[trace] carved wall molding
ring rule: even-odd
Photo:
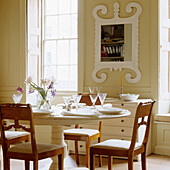
[[[136,77],[134,78],[133,78],[131,73],[126,73],[125,77],[128,82],[130,83],[134,83],[138,82],[141,78],[141,73],[139,69],[138,68],[138,43],[139,45],[138,36],[138,19],[142,11],[142,7],[137,3],[133,2],[128,4],[126,7],[126,11],[127,13],[131,13],[133,8],[136,8],[136,11],[134,15],[126,18],[123,18],[119,17],[119,8],[120,6],[118,2],[114,2],[114,18],[104,19],[98,16],[98,11],[100,11],[102,15],[106,15],[107,13],[107,7],[104,5],[100,5],[96,6],[93,10],[93,16],[95,20],[95,67],[92,73],[92,77],[95,82],[101,83],[105,81],[107,77],[107,73],[101,73],[100,77],[97,77],[97,72],[103,69],[108,68],[111,70],[109,71],[116,70],[122,70],[123,68],[127,68],[132,70],[136,73]],[[101,26],[104,25],[115,25],[117,24],[132,24],[132,61],[114,62],[115,61],[107,62],[101,62]]]

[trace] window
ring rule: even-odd
[[[160,39],[160,56],[159,60],[160,68],[160,88],[159,86],[160,92],[160,100],[169,100],[170,98],[170,34],[169,36],[170,30],[170,9],[170,0],[166,0],[162,1],[160,0],[159,3],[160,4],[159,7],[160,7],[159,12],[159,19],[160,23],[159,27]]]
[[[49,77],[50,75],[55,77],[57,83],[56,88],[59,91],[77,91],[77,44],[78,36],[77,25],[78,14],[77,12],[78,0],[44,0],[43,11],[43,18],[42,22],[43,26],[42,36],[42,40],[43,54],[42,52],[43,60],[42,65],[43,77]]]
[[[56,84],[55,84],[57,92],[76,92],[78,88],[78,51],[78,0],[29,0],[27,5],[28,11],[27,15],[28,31],[28,44],[27,67],[27,77],[29,76],[33,77],[33,81],[38,84],[39,84],[41,78],[49,78],[53,76],[56,80]],[[35,105],[35,94],[31,95],[27,95],[27,102]]]
[[[159,0],[159,62],[158,60],[159,66],[159,102],[158,113],[168,113],[169,111],[170,92],[170,0],[163,0],[165,1]]]

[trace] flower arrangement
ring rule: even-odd
[[[15,91],[18,93],[14,94],[13,93],[12,99],[13,97],[14,103],[20,103],[21,100],[24,92],[24,89],[22,87],[18,87]]]
[[[40,95],[42,100],[41,101],[39,105],[39,109],[45,104],[49,105],[48,106],[48,109],[52,108],[51,107],[50,102],[48,96],[49,98],[49,94],[51,97],[55,97],[56,95],[56,89],[54,89],[54,84],[55,80],[53,78],[52,80],[48,79],[41,79],[41,83],[43,87],[41,87],[36,84],[32,81],[32,77],[28,77],[25,82],[28,84],[29,84],[29,94],[35,92],[33,91],[37,91]]]

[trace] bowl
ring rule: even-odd
[[[120,94],[120,98],[121,100],[130,101],[137,100],[140,95],[138,94]]]

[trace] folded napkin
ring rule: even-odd
[[[91,117],[97,117],[101,114],[100,113],[92,111],[92,109],[86,108],[81,108],[83,109],[78,109],[78,111],[75,110],[77,109],[73,109],[70,111],[63,111],[61,114],[64,116],[76,116]]]
[[[58,107],[62,107],[64,110],[66,107],[67,106],[63,103],[59,104],[57,104]],[[79,108],[87,105],[84,103],[79,103],[78,106]],[[71,106],[74,110],[76,107],[76,103],[72,103]]]

